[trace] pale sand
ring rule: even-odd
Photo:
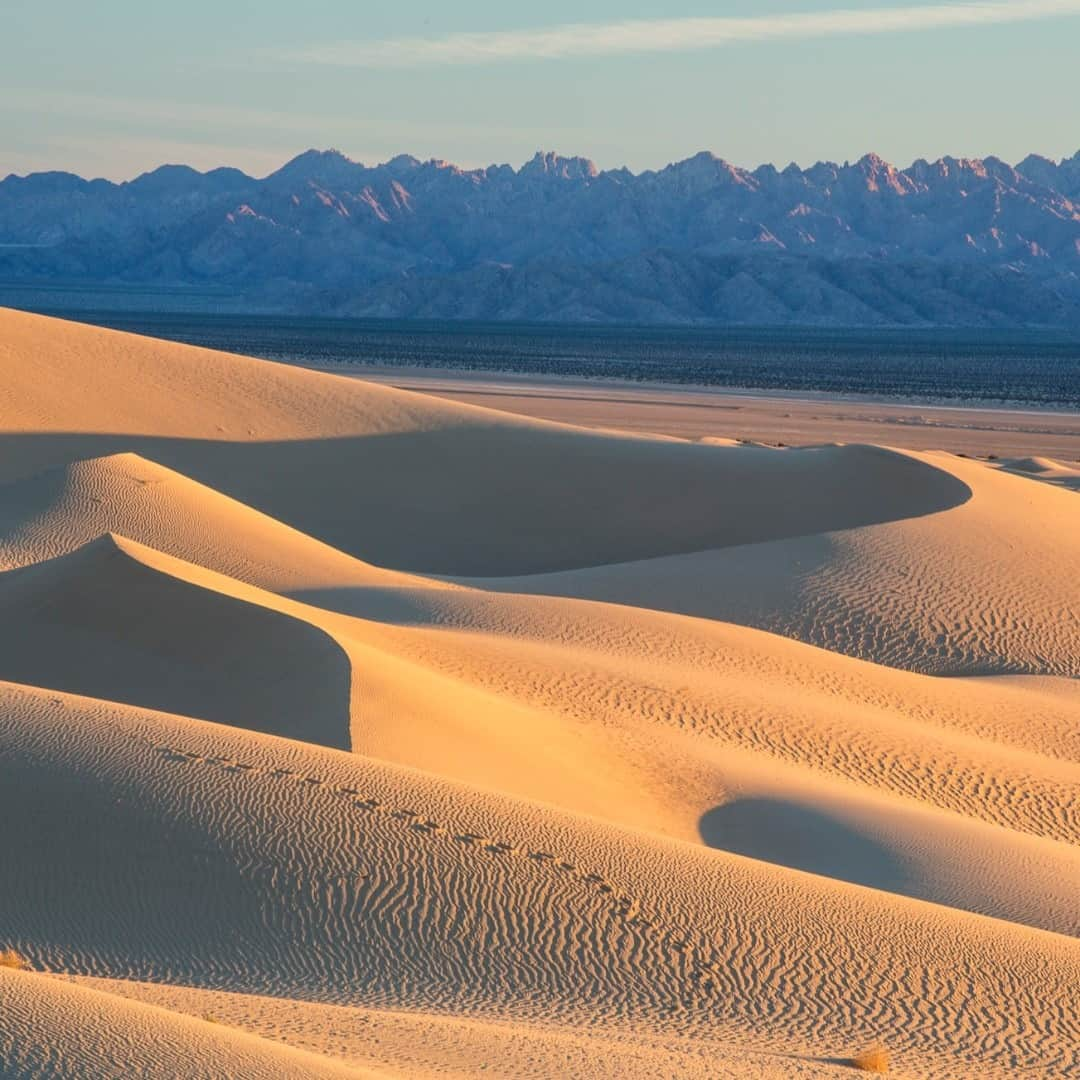
[[[782,451],[588,432],[285,367],[0,311],[0,834],[9,870],[0,899],[0,945],[24,952],[37,972],[1,972],[0,1054],[5,1076],[844,1076],[850,1055],[880,1039],[891,1049],[895,1076],[1068,1076],[1080,1070],[1080,668],[1080,508],[1065,464],[1014,457],[997,468],[947,455],[854,446]]]
[[[531,417],[601,429],[614,429],[693,440],[744,440],[771,445],[814,445],[822,442],[875,443],[915,450],[935,449],[977,457],[1042,457],[1061,459],[1066,470],[1080,470],[1080,418],[1074,413],[973,404],[952,406],[782,391],[744,391],[692,386],[437,370],[336,365],[318,369]]]

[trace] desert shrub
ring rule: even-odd
[[[853,1067],[861,1071],[879,1074],[887,1074],[889,1067],[889,1053],[883,1046],[878,1045],[870,1048],[856,1055],[852,1060]]]

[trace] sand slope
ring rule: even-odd
[[[160,551],[263,589],[285,592],[331,588],[372,589],[420,584],[432,588],[436,583],[369,566],[160,465],[130,452],[88,460],[80,460],[7,484],[0,495],[0,569],[8,569],[64,555],[108,532],[121,535]]]
[[[512,1079],[591,1076],[616,1080],[627,1077],[651,1080],[659,1075],[727,1077],[752,1076],[775,1080],[792,1077],[838,1078],[850,1074],[841,1063],[804,1058],[790,1053],[745,1050],[734,1044],[641,1036],[631,1039],[551,1025],[440,1016],[432,1013],[306,1003],[249,995],[129,981],[82,978],[80,982],[108,992],[196,1016],[211,1013],[226,1022],[300,1048],[324,1048],[327,1029],[334,1031],[335,1055],[349,1062],[374,1063],[383,1075],[390,1073],[408,1077],[492,1075]]]
[[[378,566],[436,573],[487,574],[526,573],[605,563],[775,538],[926,513],[964,501],[969,491],[948,474],[876,447],[825,448],[783,460],[767,449],[710,447],[609,435],[514,417],[342,378],[163,342],[150,347],[137,337],[5,311],[0,339],[0,370],[10,373],[0,394],[0,480],[77,460],[132,450]]]
[[[0,971],[0,991],[5,1005],[0,1020],[0,1055],[5,1077],[17,1079],[47,1076],[83,1077],[89,1080],[138,1076],[179,1076],[208,1080],[228,1076],[270,1080],[375,1079],[375,1071],[341,1065],[325,1058],[266,1041],[230,1027],[133,1002],[40,975]]]
[[[1080,563],[1080,503],[1070,492],[1036,484],[950,455],[910,455],[947,472],[973,493],[963,505],[934,514],[888,523],[636,563],[483,583],[488,588],[598,599],[743,623],[883,664],[941,675],[996,673],[1080,676],[1080,575],[1068,571]]]
[[[432,591],[439,627],[385,625],[338,616],[277,597],[110,535],[68,555],[0,576],[0,599],[22,630],[0,661],[0,673],[13,680],[185,713],[361,752],[633,826],[864,884],[1068,933],[1080,930],[1065,882],[1076,876],[1078,768],[1073,708],[996,683],[954,684],[880,670],[746,630],[589,604],[508,598],[493,606],[483,593]],[[785,766],[799,766],[780,783],[775,774]],[[469,632],[447,631],[453,621]]]
[[[21,681],[213,719],[344,748],[349,746],[351,673],[349,660],[334,640],[307,623],[206,586],[214,577],[206,571],[183,574],[188,565],[108,534],[69,555],[0,575],[0,603],[9,627],[0,656],[0,673]]]
[[[1027,457],[1023,458],[1007,458],[997,462],[997,467],[1004,471],[1037,479],[1052,485],[1075,491],[1080,490],[1080,468],[1052,458],[1042,457]]]
[[[3,922],[14,939],[40,964],[331,1003],[456,1010],[497,1018],[597,1025],[617,1033],[638,1022],[661,1034],[714,1038],[752,1031],[760,1048],[777,1040],[840,1047],[881,1027],[925,1074],[953,1075],[975,1067],[992,1076],[1014,1061],[1049,1071],[1071,1062],[1071,990],[1080,974],[1080,945],[1070,939],[644,836],[348,755],[195,721],[64,697],[66,726],[44,724],[52,702],[44,692],[6,687],[2,735],[4,845],[22,870],[3,898]],[[81,882],[80,894],[44,908],[39,900],[60,865]],[[16,808],[36,824],[36,845],[13,826]],[[975,998],[996,1020],[992,1037],[968,1004]],[[768,937],[756,929],[768,911]]]
[[[959,458],[853,446],[781,451],[577,431],[338,378],[0,311],[0,842],[11,870],[0,893],[0,945],[24,952],[39,973],[1,972],[0,1059],[5,1075],[497,1076],[844,1076],[852,1053],[879,1039],[892,1049],[896,1076],[1066,1076],[1080,1071],[1080,672],[1078,506],[1067,484],[1033,482],[1046,462],[995,469]]]

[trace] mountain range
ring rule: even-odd
[[[588,159],[541,152],[519,169],[504,165],[473,169],[403,155],[369,168],[336,151],[307,151],[262,180],[228,167],[205,172],[169,164],[123,184],[53,171],[0,180],[0,302],[57,308],[157,306],[397,318],[461,318],[589,322],[1080,327],[1080,154],[1058,162],[1032,155],[1013,167],[998,158],[921,160],[902,170],[871,154],[854,163],[741,169],[706,151],[657,171],[600,170]]]

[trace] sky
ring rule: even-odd
[[[894,0],[664,0],[552,0],[528,4],[505,0],[378,0],[189,0],[170,4],[136,0],[0,0],[0,175],[55,169],[121,180],[169,162],[205,169],[229,164],[261,177],[308,147],[335,148],[369,165],[403,152],[473,166],[525,162],[539,149],[589,156],[603,168],[650,169],[707,149],[741,166],[854,160],[871,150],[904,167],[919,157],[996,155],[1014,163],[1033,151],[1056,159],[1080,151],[1080,0],[994,0],[919,4]]]

